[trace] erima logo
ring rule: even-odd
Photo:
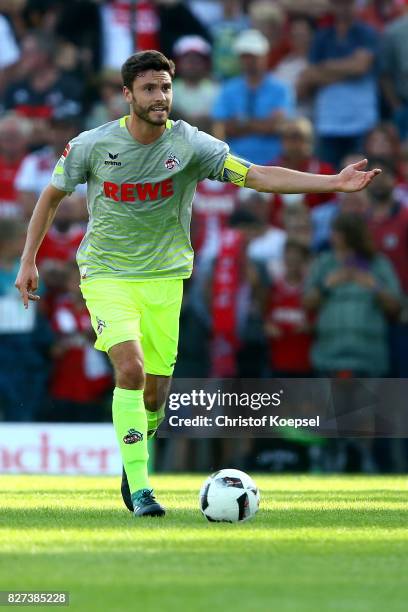
[[[116,166],[121,166],[121,162],[117,161],[113,161],[118,159],[118,154],[113,154],[109,152],[108,151],[109,160],[105,160],[105,165]]]

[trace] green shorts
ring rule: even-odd
[[[92,324],[97,336],[94,348],[108,352],[113,345],[130,340],[138,340],[142,346],[146,373],[171,377],[176,362],[179,330],[179,321],[183,290],[183,279],[137,281],[121,279],[109,279],[97,278],[81,282],[80,288],[91,316]]]

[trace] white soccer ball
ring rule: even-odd
[[[248,474],[236,469],[223,469],[213,474],[207,478],[200,490],[199,499],[200,508],[205,517],[212,522],[241,522],[250,519],[258,511],[260,500],[260,496],[258,488]]]

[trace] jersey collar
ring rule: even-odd
[[[126,128],[126,120],[131,116],[129,115],[125,115],[119,119],[119,126],[122,128]],[[169,119],[166,122],[166,129],[172,129],[173,125],[173,120]]]

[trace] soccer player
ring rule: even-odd
[[[115,373],[112,414],[124,466],[122,490],[127,507],[133,510],[135,516],[162,516],[166,511],[155,498],[149,483],[147,469],[147,438],[154,434],[164,417],[164,408],[177,355],[179,317],[184,279],[191,275],[193,256],[189,235],[192,202],[197,182],[207,178],[252,188],[258,191],[282,193],[356,191],[364,189],[380,170],[364,171],[366,160],[348,166],[338,175],[315,175],[277,167],[265,167],[254,165],[231,154],[227,145],[183,121],[172,122],[169,118],[172,101],[173,62],[157,51],[135,53],[123,64],[122,71],[124,96],[130,106],[130,115],[82,133],[68,143],[54,170],[51,181],[39,198],[30,222],[20,268],[15,284],[27,309],[29,300],[37,300],[38,274],[36,266],[36,254],[51,224],[60,201],[80,183],[87,182],[89,218],[87,232],[78,250],[77,259],[81,276],[81,287],[97,337],[95,348],[107,352]]]

